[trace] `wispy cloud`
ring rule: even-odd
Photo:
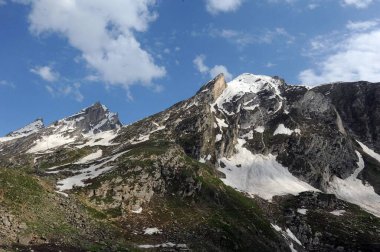
[[[342,3],[342,5],[347,6],[352,6],[358,8],[366,8],[374,1],[372,0],[343,0]]]
[[[73,98],[78,102],[82,102],[84,98],[80,90],[80,83],[75,83],[71,85],[70,84],[50,85],[45,85],[46,90],[54,97],[67,97],[69,96]]]
[[[201,54],[202,55],[197,55],[193,61],[193,63],[196,69],[202,74],[209,74],[210,78],[213,78],[217,76],[218,74],[223,73],[225,77],[226,80],[228,81],[232,79],[232,75],[228,70],[226,66],[222,65],[216,65],[212,67],[207,66],[204,62],[206,60],[206,56]]]
[[[8,3],[4,0],[0,0],[0,7],[5,5]]]
[[[271,29],[265,29],[246,31],[244,30],[232,29],[216,28],[212,25],[206,27],[201,30],[195,31],[197,30],[192,31],[191,34],[193,37],[203,37],[220,38],[224,39],[230,43],[242,48],[250,45],[257,44],[265,44],[280,43],[291,44],[295,42],[296,37],[289,33],[286,29],[282,27],[278,27]]]
[[[346,26],[348,29],[356,31],[365,31],[373,28],[379,25],[379,20],[369,20],[367,21],[359,21],[355,22],[349,21],[347,25]]]
[[[375,82],[380,82],[380,28],[378,24],[374,25],[374,20],[354,23],[350,21],[347,25],[347,29],[339,32],[335,32],[324,36],[320,36],[311,40],[308,50],[312,53],[308,54],[315,63],[314,67],[303,70],[299,75],[299,79],[305,84],[314,85],[330,82],[343,81],[354,81],[363,80]]]
[[[0,80],[0,88],[1,86],[6,87],[15,88],[15,86],[12,82],[4,80]]]
[[[37,75],[44,80],[48,82],[54,82],[58,80],[59,78],[59,73],[54,70],[49,66],[37,66],[29,70],[31,72]]]

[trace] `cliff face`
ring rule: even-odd
[[[378,152],[380,152],[380,83],[356,82],[354,83],[343,83],[324,85],[315,89],[330,99],[332,104],[335,106],[343,122],[344,126],[352,135]]]

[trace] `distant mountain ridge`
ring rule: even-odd
[[[281,78],[244,73],[227,84],[222,74],[207,83],[193,96],[161,112],[124,127],[115,113],[109,111],[104,105],[97,103],[73,115],[46,126],[39,120],[0,139],[0,166],[12,170],[25,170],[49,184],[56,203],[67,199],[74,207],[83,206],[92,209],[106,221],[117,220],[116,229],[128,234],[127,245],[139,248],[167,248],[200,251],[247,251],[254,247],[261,251],[376,251],[380,238],[380,142],[378,137],[380,133],[380,83],[361,82],[328,84],[312,88],[289,85]],[[78,232],[91,241],[93,236]],[[89,233],[94,228],[86,221]],[[70,246],[80,246],[71,240]],[[48,235],[52,245],[54,239]]]

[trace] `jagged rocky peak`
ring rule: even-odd
[[[110,112],[108,108],[104,105],[97,101],[96,103],[67,118],[61,120],[55,123],[54,126],[63,129],[79,130],[83,133],[91,133],[95,134],[100,132],[119,129],[122,125],[118,117],[117,113]]]
[[[44,124],[43,119],[41,118],[37,118],[36,120],[29,124],[21,128],[6,135],[8,137],[20,137],[29,135],[37,132],[45,127]]]
[[[200,95],[205,95],[209,97],[210,102],[215,102],[215,101],[224,91],[227,87],[227,82],[226,84],[225,78],[223,73],[222,73],[218,75],[213,79],[204,85],[197,93],[197,95],[202,94]]]

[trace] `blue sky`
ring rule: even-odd
[[[280,76],[291,84],[302,83],[310,85],[336,81],[368,80],[375,82],[380,81],[380,1],[376,0],[176,0],[53,0],[0,0],[0,136],[29,123],[38,117],[43,117],[46,124],[74,113],[99,100],[118,114],[123,123],[130,123],[162,110],[181,100],[190,97],[206,82],[219,72],[224,72],[229,79],[245,72]]]

